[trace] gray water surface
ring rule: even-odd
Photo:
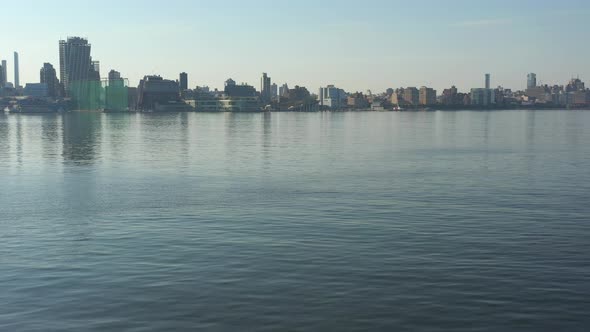
[[[590,323],[590,112],[562,111],[513,111],[503,112],[197,114],[118,114],[74,113],[44,116],[0,114],[0,331],[166,331],[197,330],[224,331],[588,331]]]

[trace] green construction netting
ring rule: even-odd
[[[128,97],[128,85],[126,79],[114,79],[116,80],[86,81],[77,81],[70,83],[68,90],[69,96],[72,100],[73,106],[76,110],[99,110],[124,111],[128,109],[129,98]]]

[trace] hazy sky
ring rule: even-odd
[[[3,2],[1,6],[3,21],[0,43],[0,58],[9,61],[9,81],[13,80],[13,50],[20,53],[21,84],[38,81],[42,62],[50,62],[58,69],[58,40],[70,36],[85,36],[91,41],[93,59],[101,61],[101,74],[105,77],[110,69],[117,69],[135,85],[144,74],[156,74],[175,79],[182,70],[189,73],[189,86],[204,85],[221,88],[226,78],[253,84],[258,90],[261,72],[268,72],[274,82],[303,85],[315,93],[320,85],[334,84],[348,91],[382,91],[389,87],[428,85],[440,90],[453,84],[462,90],[483,86],[484,72],[492,73],[492,85],[520,89],[525,88],[527,72],[535,72],[542,83],[564,83],[574,74],[590,82],[590,0],[487,0],[423,0],[419,1],[375,0],[354,1],[312,0],[285,1],[269,0],[165,0],[21,0]]]

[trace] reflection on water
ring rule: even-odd
[[[72,112],[62,116],[63,140],[63,155],[64,161],[70,161],[78,165],[85,165],[90,164],[98,158],[97,154],[100,153],[101,137],[101,132],[102,124],[100,120],[101,114],[88,112]]]

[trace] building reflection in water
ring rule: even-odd
[[[62,130],[62,117],[57,114],[51,114],[47,115],[43,115],[41,125],[41,135],[42,155],[44,160],[54,161],[60,158],[62,154],[61,147],[59,143]]]
[[[102,140],[101,146],[102,156],[105,159],[122,159],[127,155],[128,155],[131,148],[129,144],[129,136],[136,131],[131,128],[134,119],[134,115],[122,113],[105,113],[100,116],[101,124],[100,128]]]
[[[100,113],[90,112],[71,112],[62,116],[63,122],[63,150],[62,154],[65,162],[72,162],[78,165],[92,164],[98,158],[97,154],[100,150],[101,128]]]
[[[3,159],[8,160],[9,151],[10,147],[10,140],[9,142],[10,134],[10,125],[8,116],[4,112],[0,112],[0,155]]]
[[[271,116],[272,116],[270,112],[265,112],[262,117],[262,123],[263,121],[262,127],[263,133],[262,150],[263,166],[265,170],[269,170],[272,164],[270,160],[272,155],[272,120]]]

